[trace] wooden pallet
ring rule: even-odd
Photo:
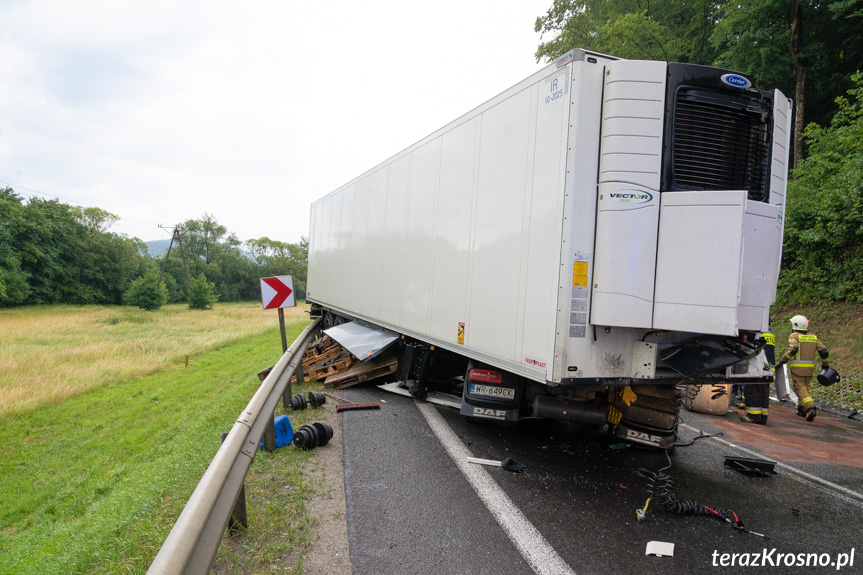
[[[343,372],[327,377],[324,381],[325,386],[337,389],[341,389],[394,373],[397,368],[398,361],[395,353],[391,353],[363,362],[355,362],[350,368]]]
[[[356,359],[351,353],[334,341],[326,337],[329,341],[320,346],[303,356],[303,378],[307,381],[321,381],[328,377],[346,371]],[[298,377],[294,374],[291,378],[291,383],[295,383]]]
[[[344,355],[340,355],[334,358],[325,360],[323,363],[318,363],[311,365],[307,373],[307,379],[312,380],[321,381],[327,377],[344,372],[350,367],[353,362],[353,356],[349,354]]]
[[[306,369],[313,364],[319,363],[332,356],[341,354],[345,350],[337,342],[328,336],[324,337],[308,346],[304,354],[302,362],[303,368]]]

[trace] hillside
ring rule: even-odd
[[[160,257],[166,253],[170,244],[171,244],[171,239],[165,239],[161,240],[156,240],[144,242],[148,249],[148,255],[151,257]]]
[[[816,383],[810,389],[817,400],[824,401],[846,408],[852,408],[863,412],[863,304],[839,303],[821,305],[791,305],[775,306],[772,310],[772,324],[776,337],[777,354],[784,353],[787,348],[787,339],[790,332],[790,318],[798,313],[806,316],[810,321],[810,330],[818,336],[828,348],[830,353],[829,364],[839,372],[842,378],[839,384],[825,388]]]

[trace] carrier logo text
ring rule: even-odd
[[[721,76],[721,81],[726,84],[733,87],[740,88],[748,88],[752,86],[752,83],[746,78],[740,75],[736,74],[725,74]]]

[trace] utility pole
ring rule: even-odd
[[[182,245],[181,232],[181,227],[179,224],[172,228],[166,227],[159,224],[158,227],[166,230],[171,229],[173,230],[171,241],[168,249],[164,257],[157,286],[160,285],[173,244],[176,239],[181,252],[187,287],[190,283],[189,275],[184,250]]]

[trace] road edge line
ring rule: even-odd
[[[447,452],[471,486],[530,566],[538,575],[575,575],[575,573],[511,500],[483,467],[466,462],[466,458],[473,455],[452,430],[433,405],[415,400],[418,409]]]

